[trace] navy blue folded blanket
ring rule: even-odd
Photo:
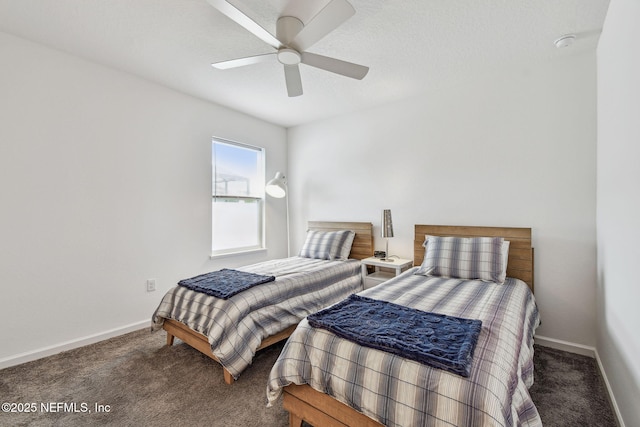
[[[469,376],[473,354],[482,325],[482,321],[461,318],[422,311],[392,303],[351,294],[349,298],[307,317],[309,324],[314,327],[326,329],[341,337],[364,346],[392,353],[430,366],[448,371],[465,377]]]
[[[191,290],[207,294],[222,299],[227,299],[245,290],[260,284],[270,282],[275,280],[275,276],[268,276],[231,269],[221,269],[221,270],[208,273],[187,279],[182,280],[177,284]]]

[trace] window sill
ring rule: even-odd
[[[214,254],[210,254],[210,259],[218,259],[237,256],[240,255],[245,255],[258,253],[262,253],[267,251],[267,248],[258,248],[256,249],[251,249],[232,252],[220,253]]]

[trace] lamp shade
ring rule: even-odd
[[[287,182],[285,177],[282,173],[278,171],[273,179],[270,180],[266,185],[265,190],[267,194],[273,197],[278,198],[282,198],[286,196],[287,190]]]
[[[385,209],[382,213],[382,233],[381,237],[385,238],[394,237],[392,220],[391,213],[391,209]]]

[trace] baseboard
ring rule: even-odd
[[[0,369],[6,368],[56,354],[65,351],[91,344],[124,334],[142,329],[146,327],[150,327],[150,321],[146,320],[113,329],[103,332],[54,345],[0,359]]]
[[[614,411],[615,416],[619,427],[625,427],[625,424],[623,418],[616,401],[615,396],[612,389],[599,355],[597,349],[595,351],[595,356],[598,366],[600,372],[606,387],[610,402]]]
[[[596,352],[595,347],[587,346],[579,344],[556,339],[536,335],[534,338],[534,343],[539,345],[573,353],[595,358]]]

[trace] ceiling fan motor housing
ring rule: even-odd
[[[280,63],[284,65],[298,65],[301,61],[301,54],[295,49],[289,47],[295,36],[301,31],[304,26],[302,22],[297,18],[289,16],[284,16],[279,18],[276,24],[276,38],[282,42],[285,46],[278,49],[277,58]]]
[[[290,45],[297,34],[303,29],[304,25],[301,20],[295,17],[289,16],[283,16],[278,19],[276,25],[276,38],[283,44],[288,47],[294,47]]]

